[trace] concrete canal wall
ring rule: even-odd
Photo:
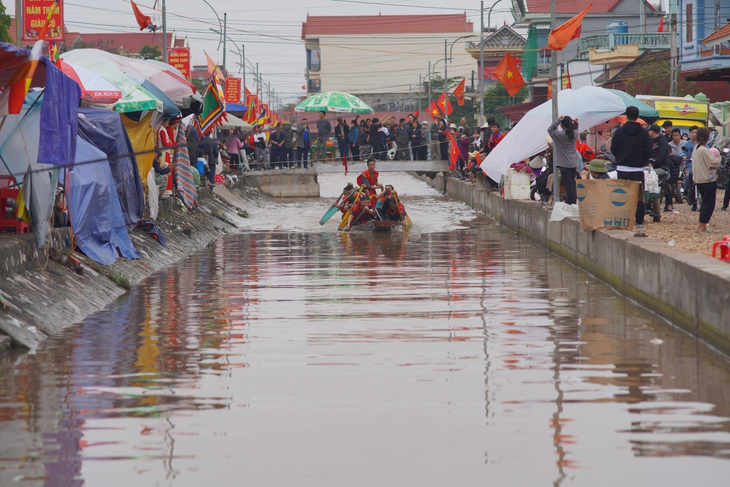
[[[566,219],[560,222],[549,222],[550,212],[536,203],[503,199],[499,193],[487,191],[486,186],[445,178],[439,174],[433,180],[424,175],[416,175],[438,190],[492,216],[504,226],[548,249],[599,278],[619,291],[688,332],[730,355],[730,265],[700,254],[681,250],[654,239],[634,237],[631,231],[606,231],[582,232],[577,219]]]
[[[320,195],[320,186],[317,177],[317,170],[311,169],[277,169],[262,171],[247,172],[244,176],[246,183],[251,186],[256,188],[264,194],[274,198],[318,198]]]
[[[61,330],[82,320],[88,315],[101,309],[146,277],[179,261],[236,228],[245,226],[245,210],[260,197],[258,192],[242,184],[232,190],[218,184],[213,193],[205,189],[199,190],[200,210],[191,213],[181,207],[177,199],[161,200],[157,224],[165,235],[167,243],[166,248],[138,229],[130,232],[130,236],[141,257],[138,261],[120,258],[112,266],[102,266],[92,261],[79,252],[73,254],[81,263],[82,272],[74,272],[66,260],[69,244],[68,229],[54,229],[47,260],[45,251],[36,248],[31,235],[0,239],[0,293],[6,305],[0,311],[0,353],[11,345],[34,349],[40,342]]]

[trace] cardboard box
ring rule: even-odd
[[[580,223],[583,231],[592,231],[600,229],[622,229],[633,230],[641,185],[637,182],[631,181],[608,179],[602,180],[577,180],[577,194]]]

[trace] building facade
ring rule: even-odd
[[[468,38],[475,38],[473,23],[467,20],[466,14],[448,15],[308,16],[302,27],[302,38],[305,42],[307,90],[308,95],[324,91],[340,91],[355,94],[404,94],[419,91],[419,76],[425,82],[428,78],[429,60],[435,77],[444,78],[444,57],[448,58],[448,77],[471,77],[474,66],[470,56],[464,50]]]

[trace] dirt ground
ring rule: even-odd
[[[678,248],[698,252],[708,255],[712,255],[712,247],[715,242],[722,240],[723,236],[730,236],[730,211],[721,211],[725,190],[718,190],[716,206],[708,227],[712,234],[697,234],[696,231],[700,212],[693,212],[687,204],[675,205],[675,209],[679,211],[679,214],[662,212],[661,222],[654,223],[651,217],[647,216],[645,222],[647,233],[650,237],[658,239],[668,243],[674,239]]]

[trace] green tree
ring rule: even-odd
[[[194,78],[190,82],[195,86],[199,93],[204,94],[207,88],[208,84],[200,79]]]
[[[625,91],[633,96],[639,94],[661,96],[669,96],[670,84],[670,64],[669,60],[663,59],[642,63],[638,68],[636,76],[626,79],[625,84]],[[691,93],[695,87],[695,83],[687,81],[680,77],[678,80],[677,92],[679,96],[684,96]]]
[[[513,97],[509,96],[506,90],[502,84],[498,82],[484,92],[484,112],[486,118],[493,117],[503,126],[507,120],[497,108],[523,103],[528,95],[528,89],[525,87]]]
[[[11,18],[6,14],[6,8],[1,0],[0,1],[0,42],[12,43],[13,40],[9,32],[11,22]]]
[[[162,54],[159,46],[144,45],[139,52],[140,56],[146,59],[159,60],[162,56]]]

